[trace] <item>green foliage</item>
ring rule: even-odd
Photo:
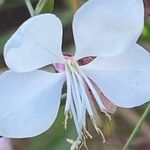
[[[146,43],[150,42],[150,25],[147,21],[145,24],[145,25],[142,36],[141,37],[141,41],[145,43]]]
[[[2,34],[1,33],[0,40],[0,54],[2,54],[4,46],[4,45],[11,35],[12,33],[12,31],[9,31],[9,32]]]
[[[37,5],[35,10],[35,14],[46,13],[53,11],[54,5],[54,0],[39,0],[38,4]]]
[[[29,149],[27,150],[67,150],[69,149],[71,145],[70,144],[66,142],[66,138],[73,138],[75,139],[76,134],[74,128],[75,130],[74,126],[73,121],[69,121],[68,128],[66,131],[64,128],[64,124],[63,126],[64,118],[64,107],[61,107],[57,118],[53,126],[48,131],[41,135],[37,137],[30,139]]]

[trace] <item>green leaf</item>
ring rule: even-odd
[[[53,11],[54,5],[54,0],[39,0],[39,1],[36,7],[35,12],[37,14],[43,13],[47,13]]]

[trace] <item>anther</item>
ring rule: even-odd
[[[67,111],[65,114],[65,118],[64,125],[65,131],[67,128],[67,126],[69,117],[69,113]]]

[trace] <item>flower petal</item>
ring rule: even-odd
[[[0,149],[3,150],[12,150],[12,147],[10,139],[6,138],[4,138],[4,137],[0,139]]]
[[[134,46],[126,51],[125,51],[119,55],[111,57],[98,57],[95,59],[90,63],[82,67],[87,69],[90,68],[95,70],[106,71],[150,71],[150,53],[142,47],[140,45],[136,44]]]
[[[126,50],[134,44],[135,44],[143,28],[144,18],[144,9],[142,0],[134,0],[130,1],[122,0],[90,0],[82,6],[77,12],[75,15],[73,22],[73,29],[76,47],[76,53],[75,55],[78,59],[83,57],[90,56],[112,56],[120,54],[122,51]]]
[[[111,58],[107,58],[100,61],[100,59],[95,60],[90,64],[82,67],[82,69],[86,72],[87,76],[93,80],[99,87],[106,96],[116,105],[122,107],[133,107],[138,106],[144,103],[149,101],[150,97],[150,54],[140,46],[137,45],[123,54],[122,55]]]
[[[26,73],[19,74],[11,71],[7,71],[1,75],[0,80],[0,98],[1,96],[0,103],[0,135],[5,137],[16,138],[22,138],[35,136],[40,134],[47,130],[53,123],[57,115],[60,104],[60,98],[61,94],[62,86],[64,82],[64,73],[58,74],[54,74],[43,71],[37,71]]]
[[[34,70],[42,67],[55,62],[63,62],[63,56],[61,51],[62,39],[62,25],[60,21],[55,15],[49,14],[41,14],[43,15],[36,16],[29,19],[19,27],[19,28],[8,41],[5,46],[4,49],[4,55],[7,66],[11,69],[18,72],[25,72],[32,71]]]

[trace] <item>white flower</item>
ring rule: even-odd
[[[11,70],[1,74],[0,81],[0,135],[7,137],[16,138],[30,137],[35,136],[47,130],[53,123],[57,115],[60,104],[60,100],[63,84],[67,80],[67,98],[65,108],[66,121],[65,126],[67,125],[67,116],[72,114],[78,135],[77,141],[67,140],[73,144],[71,149],[74,149],[82,145],[86,146],[85,141],[86,136],[93,138],[86,129],[86,113],[90,116],[92,122],[97,132],[103,136],[98,124],[98,115],[95,107],[98,105],[100,110],[109,117],[108,112],[113,112],[116,108],[116,106],[128,108],[138,106],[148,101],[150,97],[150,56],[148,52],[135,43],[142,32],[144,20],[144,10],[142,0],[88,0],[77,12],[74,17],[73,24],[73,30],[76,48],[76,52],[74,57],[64,57],[61,51],[62,41],[62,25],[60,21],[55,15],[49,14],[43,14],[32,18],[23,23],[16,32],[5,45],[4,56],[7,65]],[[53,63],[60,73],[52,73],[36,69]],[[90,63],[80,66],[78,60],[85,57],[94,59]]]

